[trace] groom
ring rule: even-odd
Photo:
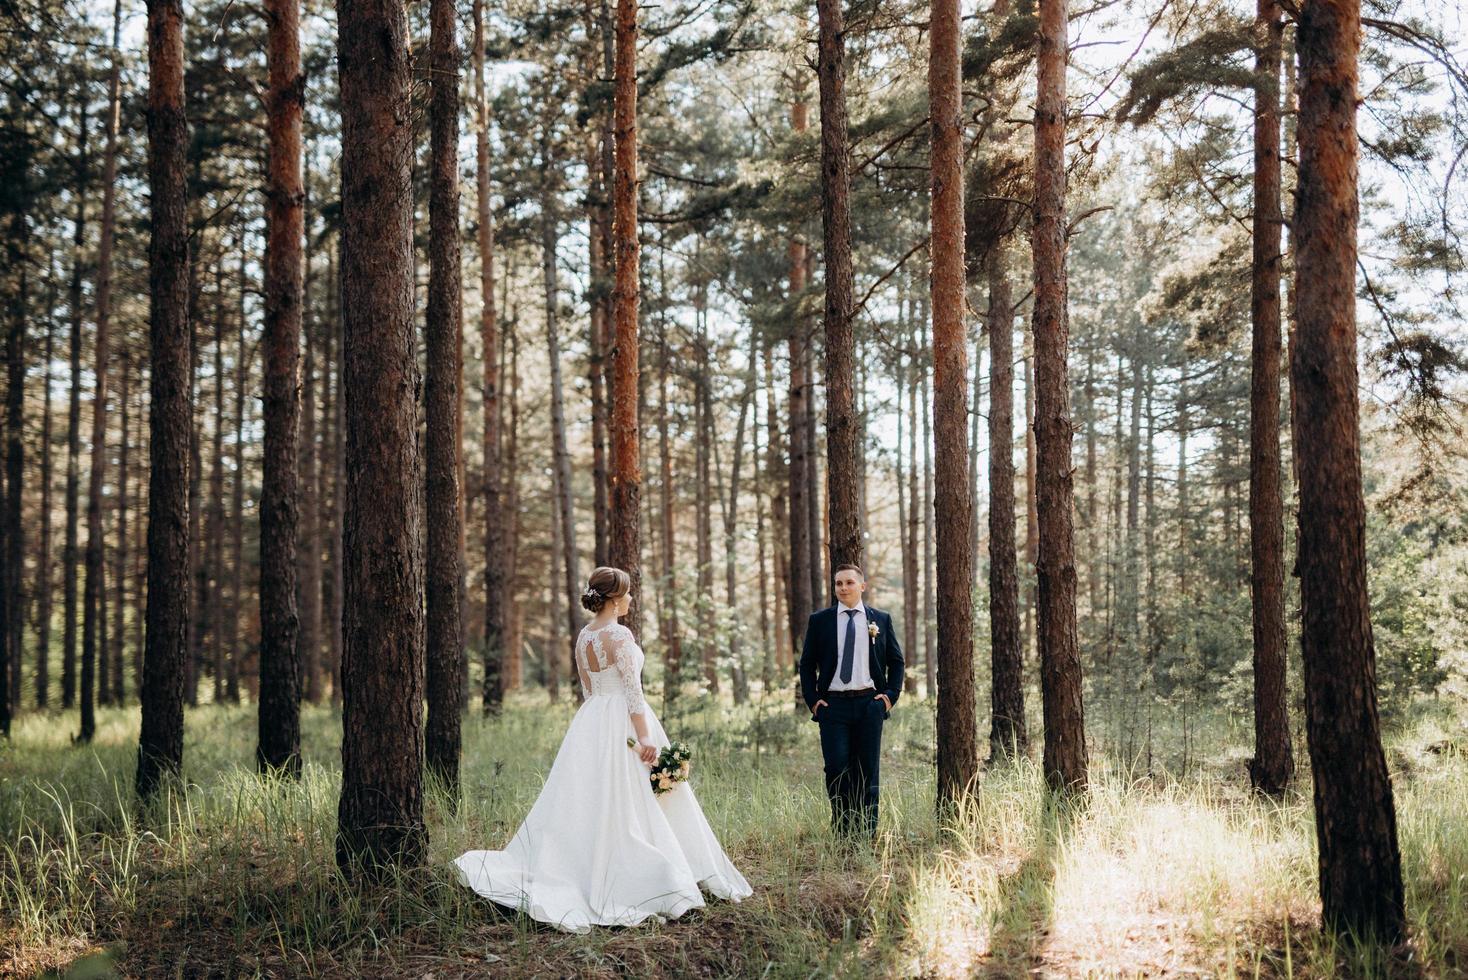
[[[861,829],[874,835],[878,816],[880,742],[883,724],[903,688],[904,660],[890,615],[861,602],[866,585],[861,568],[852,564],[841,564],[833,580],[838,604],[810,615],[799,667],[803,697],[820,729],[827,790],[831,802],[833,827],[842,834]]]

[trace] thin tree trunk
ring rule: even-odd
[[[1381,742],[1365,550],[1365,513],[1360,462],[1355,300],[1358,219],[1356,105],[1361,24],[1358,0],[1311,0],[1301,9],[1297,37],[1299,60],[1299,177],[1294,229],[1297,240],[1298,333],[1290,369],[1296,395],[1300,507],[1297,563],[1302,598],[1302,646],[1308,741],[1313,776],[1323,920],[1328,928],[1387,943],[1397,942],[1405,932],[1404,900],[1393,793]]]
[[[115,211],[116,151],[120,90],[118,54],[121,8],[119,1],[114,9],[113,64],[109,82],[109,103],[103,183],[104,201],[98,257],[93,416],[91,431],[91,457],[88,481],[86,571],[83,600],[82,692],[80,741],[89,743],[95,732],[90,674],[98,667],[97,657],[103,658],[96,695],[104,704],[111,699],[105,682],[107,649],[98,636],[105,633],[105,625],[100,618],[104,587],[104,546],[102,522],[102,489],[106,466],[106,420],[110,350],[110,317]]]
[[[579,574],[571,480],[572,472],[566,433],[558,321],[557,249],[558,237],[557,219],[553,211],[552,174],[548,133],[542,132],[543,195],[542,200],[542,261],[548,350],[551,385],[552,464],[555,476],[555,501],[561,529],[562,594],[565,604],[567,633],[563,639],[567,653],[568,678],[575,678],[574,646],[581,627],[581,618],[578,610]],[[579,700],[579,684],[571,684]]]
[[[926,688],[929,698],[938,695],[936,622],[935,613],[936,575],[933,494],[932,441],[928,369],[927,363],[919,366],[919,394],[922,412],[923,468],[921,505],[923,526],[923,607],[922,611],[923,655]],[[926,309],[918,322],[926,324]]]
[[[713,694],[719,693],[713,593],[712,504],[715,491],[712,464],[715,429],[711,391],[712,371],[706,309],[704,303],[706,283],[700,283],[695,294],[695,317],[697,328],[696,424],[697,432],[696,547],[697,551],[698,641],[707,690]]]
[[[676,560],[676,528],[674,518],[674,492],[668,406],[668,364],[670,356],[666,333],[666,294],[664,289],[659,307],[659,364],[658,387],[659,477],[663,588],[667,601],[662,618],[665,659],[665,702],[671,702],[680,687],[683,654],[677,600],[679,593]],[[661,285],[665,288],[664,269],[660,253],[659,272]]]
[[[1282,346],[1280,296],[1281,247],[1279,79],[1283,28],[1282,13],[1277,0],[1259,0],[1256,24],[1256,78],[1254,122],[1254,197],[1251,296],[1252,343],[1250,461],[1251,581],[1253,640],[1255,753],[1249,768],[1252,786],[1274,796],[1283,793],[1294,771],[1288,724],[1284,606],[1284,538],[1280,448],[1280,381]]]
[[[904,371],[907,382],[908,400],[907,416],[909,421],[908,448],[908,517],[905,529],[911,563],[911,588],[905,616],[904,646],[915,661],[922,650],[919,644],[919,631],[925,631],[922,598],[922,584],[926,571],[926,560],[919,539],[922,522],[921,512],[925,505],[920,495],[919,466],[918,341],[913,322],[914,303],[909,300],[907,307],[908,323],[904,334],[910,351]],[[926,676],[927,658],[922,661],[925,690],[930,697],[935,689]],[[912,678],[914,692],[919,674],[916,668],[904,675]]]
[[[87,105],[84,94],[79,113],[76,212],[74,221],[73,260],[68,303],[70,315],[70,383],[68,405],[66,477],[64,496],[65,520],[63,555],[63,618],[62,709],[70,709],[75,702],[76,688],[78,605],[80,416],[82,328],[82,267],[86,220],[87,128]]]
[[[267,0],[269,90],[267,94],[269,151],[266,195],[264,449],[260,520],[260,615],[261,629],[258,767],[296,777],[300,770],[300,623],[296,600],[296,551],[299,515],[298,435],[300,408],[298,385],[303,296],[302,244],[304,224],[301,136],[303,93],[299,45],[299,0]]]
[[[226,640],[228,662],[227,669],[226,698],[231,703],[239,703],[239,681],[243,652],[239,631],[239,623],[244,607],[244,495],[245,479],[244,438],[246,391],[250,386],[249,368],[250,364],[246,344],[246,323],[245,306],[247,249],[242,229],[239,236],[239,297],[234,418],[235,427],[233,453],[234,475],[232,483],[231,525],[232,531],[232,582],[230,592],[231,607]]]
[[[964,325],[965,275],[962,96],[960,81],[960,0],[933,0],[930,24],[929,97],[931,126],[930,189],[931,238],[930,247],[934,374],[933,429],[937,448],[934,497],[937,560],[944,573],[937,600],[939,698],[937,708],[937,796],[939,808],[953,807],[973,789],[978,772],[974,700],[970,530],[973,514],[969,484],[967,332]]]
[[[40,549],[36,575],[38,604],[36,628],[37,644],[34,705],[40,710],[48,706],[50,681],[49,676],[49,657],[53,604],[52,585],[54,578],[52,563],[53,540],[52,525],[53,484],[52,371],[55,338],[54,313],[56,306],[56,257],[54,251],[50,258],[48,280],[50,284],[49,310],[54,312],[47,319],[45,328],[41,457],[41,516]],[[18,696],[12,699],[19,702]]]
[[[735,433],[728,496],[724,508],[725,590],[726,609],[738,609],[738,592],[736,581],[739,490],[746,428],[753,406],[757,384],[756,368],[758,349],[757,335],[752,331],[745,393],[741,400],[740,414]],[[735,704],[745,704],[749,697],[749,686],[747,672],[744,664],[740,630],[732,622],[729,626],[729,654],[731,661],[731,683]]]
[[[1036,590],[1035,576],[1038,559],[1039,538],[1037,504],[1037,462],[1035,420],[1035,387],[1033,345],[1032,337],[1027,336],[1022,361],[1025,405],[1025,461],[1026,465],[1025,494],[1026,533],[1024,545],[1025,562],[1030,572],[1024,603],[1024,632],[1023,649],[1026,653],[1032,649],[1035,639]]]
[[[150,457],[146,641],[141,692],[142,715],[136,788],[141,797],[151,798],[165,778],[178,774],[182,765],[186,631],[190,602],[188,498],[192,397],[188,297],[188,247],[186,155],[188,136],[184,110],[184,69],[183,12],[181,0],[150,0],[148,11],[149,64],[148,125],[151,217],[150,266]]]
[[[344,871],[385,871],[391,865],[419,865],[428,850],[422,794],[423,694],[422,540],[414,346],[410,75],[406,10],[401,4],[377,0],[343,3],[337,15],[342,109],[342,292],[352,300],[343,304],[343,415],[347,422],[344,467],[353,477],[346,482],[342,551],[344,582],[342,793],[338,813],[337,860]]]
[[[460,744],[459,677],[463,651],[460,549],[460,532],[463,521],[459,483],[459,444],[456,437],[460,382],[461,301],[458,164],[459,56],[453,0],[433,0],[431,7],[431,75],[430,274],[426,326],[427,358],[426,398],[427,536],[427,695],[426,761],[429,770],[442,781],[451,804],[458,796]]]
[[[122,351],[119,394],[120,418],[119,434],[120,438],[116,506],[116,539],[114,569],[115,592],[113,601],[114,625],[112,640],[115,646],[112,669],[114,702],[119,705],[125,704],[124,666],[126,658],[125,612],[127,607],[126,594],[128,578],[128,516],[129,498],[128,479],[129,457],[129,423],[131,358],[128,351]]]
[[[802,235],[796,234],[788,246],[789,276],[789,295],[798,312],[792,319],[788,340],[789,382],[787,409],[789,424],[789,454],[788,475],[789,497],[789,630],[793,663],[800,653],[796,646],[804,638],[807,619],[814,610],[815,596],[812,591],[811,536],[815,529],[810,523],[808,497],[812,489],[806,419],[809,390],[806,368],[807,325],[799,310],[806,284],[806,245]],[[792,128],[797,134],[806,131],[806,105],[798,97],[792,108]],[[798,710],[801,701],[798,695],[795,700]]]
[[[632,601],[624,620],[634,634],[640,635],[641,603],[640,530],[641,483],[639,418],[639,345],[638,322],[640,252],[638,238],[637,197],[638,148],[636,58],[638,33],[636,0],[617,0],[614,106],[615,153],[612,235],[615,255],[615,286],[611,302],[615,334],[612,352],[612,415],[610,429],[610,512],[608,554],[610,563],[628,572],[632,581]]]
[[[506,593],[511,589],[510,566],[504,562],[504,524],[503,477],[500,428],[500,342],[495,301],[494,229],[490,195],[489,112],[485,78],[484,0],[474,0],[474,42],[477,243],[480,257],[480,290],[482,302],[480,324],[483,365],[482,391],[483,411],[485,592],[484,681],[482,696],[484,713],[494,713],[502,703],[507,684],[505,672],[508,602]]]
[[[508,475],[504,490],[505,568],[512,570],[505,581],[510,632],[506,647],[508,659],[505,688],[514,689],[523,685],[523,610],[516,598],[514,570],[518,568],[520,544],[518,446],[519,436],[520,396],[518,363],[519,349],[519,335],[515,326],[516,318],[513,314],[504,339],[509,351],[509,419],[508,438],[504,453],[504,473]]]
[[[7,570],[0,599],[8,607],[0,638],[6,655],[0,658],[0,672],[7,687],[0,694],[5,713],[4,731],[9,731],[9,720],[19,706],[25,610],[23,503],[24,497],[24,390],[26,359],[25,338],[28,316],[28,280],[29,218],[22,212],[17,212],[13,230],[18,240],[11,248],[12,265],[19,270],[18,294],[6,341],[6,363],[8,380],[6,414],[6,475],[4,553],[3,557]],[[22,188],[21,194],[28,198],[30,191]]]
[[[788,552],[778,544],[789,539],[788,524],[789,519],[788,500],[789,485],[788,468],[779,428],[773,349],[773,343],[766,343],[762,351],[766,384],[766,451],[765,478],[769,484],[772,544],[776,591],[775,640],[775,667],[786,677],[794,665],[794,655],[788,635],[790,624],[788,615],[790,580]],[[787,615],[780,617],[781,604],[786,607]]]
[[[1034,340],[1036,361],[1037,512],[1039,517],[1037,630],[1041,664],[1045,742],[1043,768],[1051,788],[1084,788],[1088,776],[1076,620],[1071,433],[1067,371],[1068,328],[1065,244],[1065,72],[1067,56],[1067,0],[1039,0],[1038,86],[1035,115],[1035,196],[1033,242],[1035,286]]]
[[[1016,535],[1013,411],[1014,392],[1013,307],[1010,282],[1005,272],[1002,248],[994,248],[988,258],[990,372],[990,403],[988,424],[990,505],[989,516],[989,574],[992,689],[990,747],[992,759],[1023,756],[1028,743],[1023,694],[1024,654],[1020,617]]]
[[[223,360],[224,326],[223,277],[224,251],[221,243],[221,252],[214,264],[214,420],[208,515],[208,566],[214,582],[208,593],[209,612],[208,617],[213,626],[210,639],[210,650],[214,676],[214,702],[223,703],[227,698],[224,652],[224,635],[226,631],[224,599],[224,453],[223,436],[225,424],[224,411],[224,375]]]
[[[320,703],[322,696],[321,632],[322,628],[322,555],[320,525],[322,476],[319,461],[317,430],[317,393],[321,339],[312,291],[312,234],[309,218],[305,222],[305,245],[303,281],[302,327],[304,359],[301,381],[301,405],[299,450],[300,496],[298,554],[298,607],[300,614],[300,663],[302,683],[301,696],[312,704]],[[306,202],[309,211],[309,173],[306,185]],[[222,376],[216,366],[216,378]]]

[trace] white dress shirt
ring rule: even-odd
[[[839,602],[836,606],[836,670],[829,685],[830,691],[858,690],[874,687],[870,669],[868,621],[864,604],[860,602],[854,607],[848,607]],[[841,668],[844,652],[844,642],[848,619],[854,619],[855,631],[851,679],[848,683],[841,680]],[[855,608],[855,617],[847,617],[847,608]]]

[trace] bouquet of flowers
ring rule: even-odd
[[[675,788],[677,784],[688,779],[691,768],[691,748],[684,742],[674,741],[669,745],[661,750],[655,764],[650,768],[649,777],[654,793],[660,795]],[[627,740],[628,747],[636,750],[637,742],[630,736]]]

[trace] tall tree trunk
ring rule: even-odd
[[[775,664],[779,671],[787,672],[794,667],[794,657],[791,644],[787,637],[790,624],[788,614],[790,579],[788,553],[779,543],[788,540],[788,495],[789,485],[788,474],[781,471],[788,468],[780,432],[777,406],[773,343],[766,343],[762,349],[766,386],[766,451],[765,478],[769,483],[772,544],[776,591]],[[787,607],[787,615],[782,619],[779,612],[781,604]]]
[[[934,398],[932,414],[936,448],[935,499],[937,562],[944,572],[937,598],[939,700],[937,707],[937,797],[940,808],[952,807],[972,790],[978,771],[974,700],[970,530],[973,515],[968,476],[968,378],[967,333],[964,322],[965,280],[962,95],[960,81],[960,0],[934,0],[930,23],[929,98],[932,139],[930,172],[931,255],[931,306],[933,318]]]
[[[312,234],[309,218],[305,222],[302,323],[304,361],[301,382],[301,405],[299,450],[300,496],[298,554],[298,607],[300,614],[300,670],[302,681],[301,696],[310,703],[319,703],[322,696],[321,630],[322,626],[322,555],[320,525],[322,482],[319,460],[317,424],[317,394],[321,340],[320,321],[312,291]],[[309,213],[309,174],[306,186],[306,205]]]
[[[41,523],[39,559],[36,572],[36,591],[38,603],[36,627],[37,643],[34,704],[39,710],[48,707],[50,681],[49,674],[51,623],[53,608],[52,584],[54,579],[52,560],[53,543],[52,520],[54,469],[52,450],[53,435],[52,418],[52,365],[55,344],[54,311],[56,307],[56,255],[52,252],[48,280],[50,284],[49,310],[54,314],[47,317],[45,329],[41,455]],[[12,699],[19,702],[18,696]]]
[[[224,598],[224,562],[223,441],[224,424],[223,401],[223,353],[225,313],[223,276],[224,248],[221,239],[221,251],[214,263],[214,352],[213,369],[214,417],[209,499],[207,511],[207,564],[212,582],[207,595],[207,619],[213,626],[210,635],[209,650],[214,678],[214,703],[223,703],[227,697],[224,652],[225,617]]]
[[[1051,788],[1084,788],[1088,774],[1076,621],[1071,434],[1067,369],[1068,337],[1065,193],[1065,74],[1067,55],[1067,0],[1039,0],[1038,88],[1035,115],[1035,196],[1033,242],[1035,286],[1034,336],[1036,389],[1037,507],[1039,521],[1037,630],[1041,664],[1045,740],[1043,768]]]
[[[126,643],[125,620],[128,577],[129,437],[131,353],[123,349],[121,361],[119,400],[120,414],[119,435],[120,439],[116,505],[116,544],[114,552],[114,621],[113,638],[114,648],[112,673],[114,702],[120,705],[125,703],[124,667],[126,658]]]
[[[1256,22],[1256,74],[1254,122],[1254,199],[1251,298],[1252,342],[1250,457],[1251,580],[1253,641],[1255,753],[1249,768],[1252,785],[1263,793],[1282,794],[1293,773],[1286,690],[1286,637],[1284,617],[1284,539],[1280,449],[1280,379],[1282,350],[1280,292],[1282,219],[1280,209],[1280,129],[1279,84],[1283,27],[1282,13],[1277,0],[1259,0]]]
[[[818,67],[821,133],[822,218],[824,235],[826,431],[827,484],[829,515],[829,562],[832,570],[842,563],[862,564],[858,491],[858,459],[860,451],[854,401],[855,346],[852,320],[854,312],[847,121],[845,97],[845,33],[841,0],[818,0]]]
[[[260,520],[260,614],[261,630],[258,764],[262,771],[279,771],[294,778],[300,771],[300,624],[296,600],[296,551],[299,513],[298,434],[300,408],[298,387],[303,293],[302,246],[304,223],[301,135],[303,92],[299,45],[299,0],[267,0],[269,89],[267,93],[268,149],[265,278],[265,318],[264,449]]]
[[[922,547],[918,542],[918,528],[923,526],[918,511],[923,506],[918,493],[918,355],[915,334],[912,329],[913,304],[909,301],[907,305],[907,323],[902,333],[910,349],[906,364],[901,370],[907,382],[907,524],[899,530],[907,544],[907,559],[903,566],[903,647],[907,647],[907,655],[913,659],[913,669],[904,675],[904,686],[911,692],[918,692],[918,659],[920,652],[918,633],[922,626]],[[927,694],[933,694],[930,686]]]
[[[758,341],[756,333],[752,332],[745,392],[741,400],[740,414],[735,433],[728,496],[723,509],[725,564],[725,604],[727,609],[737,609],[738,593],[736,582],[739,490],[746,428],[753,405],[757,386],[757,370]],[[743,657],[741,632],[734,623],[729,623],[729,654],[731,662],[731,683],[735,704],[745,704],[749,697],[749,683]]]
[[[696,461],[697,483],[696,493],[697,605],[698,641],[707,690],[714,695],[719,691],[713,589],[712,505],[715,490],[712,462],[715,434],[712,395],[712,372],[705,300],[706,283],[700,282],[695,294],[697,373],[695,380],[696,414]]]
[[[1033,345],[1032,337],[1027,335],[1022,358],[1025,418],[1025,461],[1026,465],[1025,496],[1026,533],[1024,545],[1025,563],[1031,574],[1024,601],[1023,650],[1030,651],[1035,638],[1036,584],[1034,577],[1038,560],[1039,540],[1037,501],[1037,461],[1035,419],[1035,387]]]
[[[809,392],[806,365],[807,328],[804,316],[793,316],[788,340],[789,380],[787,411],[789,422],[789,453],[788,476],[789,498],[789,629],[793,662],[800,652],[796,647],[804,637],[807,619],[814,610],[815,597],[811,588],[811,535],[814,531],[809,518],[808,496],[813,489],[810,477],[810,448],[807,441],[806,408]],[[789,293],[798,310],[806,285],[805,242],[798,234],[789,245]],[[799,101],[795,105],[795,132],[804,132],[805,105]]]
[[[201,639],[207,628],[203,613],[208,586],[201,550],[202,534],[202,487],[201,434],[199,420],[191,411],[189,451],[190,459],[188,492],[189,538],[188,564],[192,585],[189,610],[185,627],[185,693],[189,707],[198,705],[199,675],[203,668]],[[190,366],[189,373],[191,407],[200,399],[199,369],[199,336],[201,289],[199,278],[199,264],[207,228],[201,219],[191,230],[191,236],[197,236],[198,247],[191,250],[188,281]],[[201,186],[200,163],[196,156],[193,171],[193,186]]]
[[[930,698],[938,693],[935,603],[936,575],[932,453],[933,443],[930,419],[928,365],[920,361],[919,396],[922,411],[923,471],[921,502],[922,513],[923,583],[922,613],[923,657],[926,689]],[[926,334],[926,310],[923,310],[920,329]]]
[[[485,614],[483,710],[488,714],[498,710],[507,686],[505,666],[511,566],[505,563],[503,476],[500,428],[500,342],[495,301],[494,231],[490,192],[489,131],[489,110],[485,79],[484,0],[473,0],[474,38],[477,245],[479,250],[481,307],[480,327],[483,362],[482,394],[483,408],[485,591]]]
[[[422,794],[424,629],[422,606],[422,542],[415,392],[418,378],[414,353],[410,71],[406,11],[402,4],[382,0],[343,0],[337,16],[342,112],[342,292],[352,300],[343,304],[343,414],[347,422],[344,467],[353,476],[346,484],[342,550],[344,574],[343,699],[343,783],[338,815],[337,860],[343,870],[384,871],[391,865],[418,865],[428,849]]]
[[[563,639],[569,678],[575,679],[574,645],[581,626],[581,619],[578,609],[579,573],[572,485],[572,472],[566,432],[558,317],[559,289],[557,282],[558,223],[554,210],[554,195],[551,184],[553,164],[550,157],[549,134],[543,130],[542,137],[542,263],[551,390],[552,462],[555,480],[555,506],[559,515],[562,580],[562,595],[565,606],[567,632]],[[581,688],[574,682],[571,686],[579,700]]]
[[[520,408],[518,357],[519,353],[519,335],[515,326],[516,318],[512,313],[508,329],[504,333],[504,345],[509,355],[509,424],[503,456],[505,473],[509,477],[504,483],[504,500],[505,568],[512,570],[505,582],[509,629],[505,646],[507,658],[505,689],[519,688],[523,681],[523,611],[516,597],[514,569],[518,568],[520,544],[518,448]]]
[[[120,39],[122,19],[122,2],[117,0],[114,5],[103,172],[103,197],[98,256],[97,289],[97,331],[95,339],[97,365],[94,410],[93,433],[101,432],[103,445],[100,458],[97,447],[93,447],[94,466],[99,458],[105,461],[105,413],[107,398],[107,360],[109,356],[112,280],[112,257],[115,241],[117,162],[121,106],[120,77],[121,68]],[[96,561],[98,585],[97,599],[99,607],[105,603],[105,575],[102,550],[105,540],[101,529],[100,499],[97,503],[99,528]],[[108,702],[121,703],[121,659],[119,655],[111,672]],[[93,504],[89,501],[88,581],[90,581],[93,562],[91,539],[91,511]],[[99,474],[91,478],[89,485],[100,498],[101,481]],[[117,643],[122,642],[121,601],[118,605]],[[98,645],[98,655],[105,659],[108,655],[106,643]],[[125,475],[120,474],[119,487],[125,486]],[[125,520],[119,527],[119,535],[125,532]],[[105,632],[105,622],[99,621],[99,631]],[[120,506],[125,508],[125,497],[120,500]],[[125,430],[121,440],[126,443]],[[119,579],[119,591],[123,584]]]
[[[62,709],[70,709],[75,702],[76,689],[78,602],[80,419],[82,328],[81,309],[86,218],[87,135],[87,101],[84,93],[79,109],[76,212],[74,220],[73,257],[68,303],[70,316],[69,354],[70,380],[68,404],[66,478],[64,494],[65,518],[63,553],[63,618]]]
[[[612,233],[615,256],[615,286],[611,300],[615,335],[612,352],[612,415],[610,429],[610,513],[608,551],[609,563],[630,573],[633,600],[625,617],[626,625],[638,636],[641,632],[640,518],[641,484],[639,418],[639,343],[638,322],[640,254],[638,237],[637,188],[638,151],[636,58],[638,33],[636,0],[617,0],[614,106],[615,154]]]
[[[234,396],[234,422],[232,499],[231,507],[232,559],[229,620],[226,640],[227,670],[226,699],[232,703],[239,702],[239,682],[243,650],[240,640],[239,627],[245,601],[244,594],[244,496],[245,478],[244,439],[246,392],[251,386],[249,374],[250,362],[246,345],[246,317],[245,310],[247,250],[243,228],[238,237],[239,252],[236,377]]]
[[[4,557],[8,572],[0,598],[8,607],[2,636],[7,657],[0,659],[0,674],[5,675],[7,690],[0,691],[0,700],[5,704],[7,732],[10,718],[18,708],[21,698],[21,668],[23,661],[24,618],[26,610],[24,572],[24,423],[26,352],[25,342],[28,316],[28,285],[29,217],[19,212],[13,233],[19,238],[11,257],[19,275],[18,293],[6,341],[6,360],[8,380],[6,413],[7,431]],[[30,192],[23,189],[22,194],[28,198]]]
[[[188,137],[184,108],[184,18],[181,0],[149,0],[148,11],[149,91],[148,120],[151,218],[150,264],[150,459],[146,633],[141,694],[142,715],[136,788],[141,797],[151,798],[165,778],[179,773],[182,764],[186,630],[190,604],[188,497],[192,396],[188,298],[188,250],[186,153]]]
[[[1361,477],[1355,306],[1358,224],[1356,107],[1360,26],[1359,0],[1309,0],[1300,11],[1297,40],[1299,59],[1299,178],[1294,228],[1297,241],[1298,334],[1291,361],[1291,381],[1296,394],[1300,507],[1297,563],[1302,596],[1302,646],[1309,751],[1313,777],[1323,918],[1328,927],[1385,942],[1396,942],[1405,932],[1403,888],[1392,787],[1381,743],[1365,551],[1365,512]]]
[[[460,748],[459,677],[463,648],[461,613],[459,547],[462,517],[459,489],[459,445],[456,436],[460,380],[458,343],[461,335],[461,301],[458,164],[459,56],[453,0],[433,0],[431,7],[431,105],[430,276],[426,325],[427,361],[426,395],[427,505],[427,697],[426,761],[429,769],[442,781],[451,801],[457,798]]]
[[[1010,283],[1004,268],[1003,249],[996,246],[988,257],[990,373],[990,405],[988,423],[990,505],[989,516],[989,574],[992,690],[990,746],[992,759],[1023,756],[1028,743],[1023,694],[1024,655],[1020,616],[1016,534],[1013,411],[1014,393],[1013,306]]]
[[[830,562],[829,546],[829,494],[823,491],[819,434],[817,423],[818,410],[817,397],[820,387],[817,383],[814,335],[807,335],[805,373],[807,389],[804,411],[808,488],[806,496],[810,557],[809,564],[812,601],[817,606],[835,603],[832,576],[828,574]],[[806,250],[807,280],[811,278],[814,253]],[[825,485],[829,486],[829,475],[827,471]]]
[[[679,594],[676,560],[676,528],[674,518],[674,492],[668,406],[668,365],[670,354],[666,332],[666,293],[664,288],[659,308],[659,363],[658,386],[659,478],[663,590],[669,600],[664,608],[663,623],[663,640],[665,655],[665,702],[671,702],[680,687],[682,664],[682,649],[681,632],[676,598]],[[659,272],[661,284],[665,287],[664,270],[660,252]]]

